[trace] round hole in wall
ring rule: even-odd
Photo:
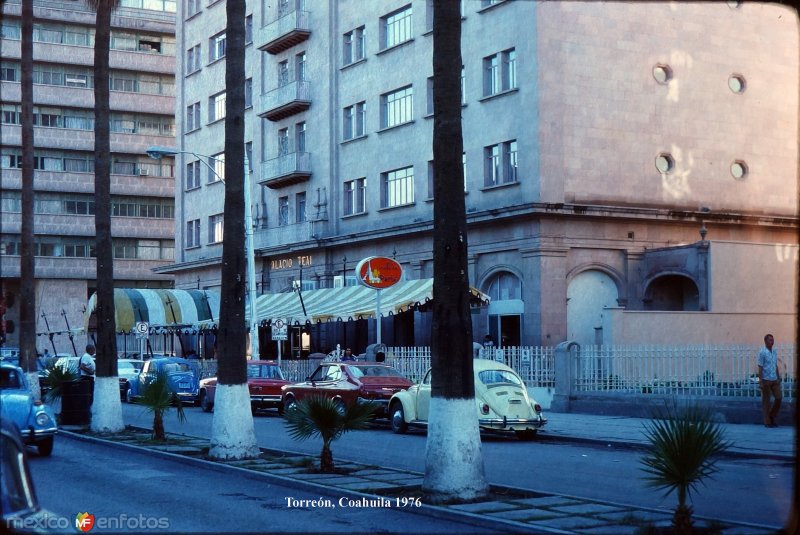
[[[740,94],[744,92],[746,88],[746,83],[745,79],[742,75],[738,74],[732,74],[728,80],[728,85],[731,90],[735,93],[739,93]]]
[[[674,159],[670,154],[666,153],[661,153],[656,157],[655,162],[656,167],[660,173],[665,174],[671,172],[674,168]]]
[[[656,81],[661,84],[666,84],[672,79],[673,75],[672,69],[668,65],[664,64],[658,64],[653,67],[653,75]]]
[[[749,170],[747,165],[744,161],[736,160],[731,165],[731,173],[734,178],[738,180],[744,179],[747,175]]]

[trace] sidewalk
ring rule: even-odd
[[[558,440],[642,447],[646,446],[645,426],[650,420],[642,418],[571,413],[546,412],[549,422],[539,434],[539,440]],[[778,428],[767,428],[762,425],[722,423],[726,438],[733,443],[726,454],[731,456],[770,458],[785,460],[795,460],[794,444],[795,430],[788,421]]]
[[[671,511],[651,509],[560,494],[536,492],[494,485],[492,498],[477,503],[443,506],[423,505],[408,509],[418,514],[464,522],[487,532],[499,529],[509,533],[614,534],[638,534],[651,527],[668,527],[671,522]],[[224,462],[206,460],[203,449],[208,447],[208,439],[175,435],[180,444],[163,446],[143,444],[139,441],[119,440],[111,441],[65,430],[65,435],[79,440],[111,442],[119,448],[145,448],[152,452],[190,465],[197,463],[233,473],[242,470],[295,487],[335,498],[409,500],[419,497],[423,474],[410,471],[363,465],[352,462],[342,462],[336,465],[342,472],[334,474],[323,474],[310,470],[304,460],[307,456],[264,449],[260,459]],[[548,426],[540,432],[539,439],[545,441],[570,441],[637,448],[645,446],[644,425],[650,420],[638,418],[550,412]],[[722,424],[728,440],[734,442],[729,455],[794,460],[793,444],[795,430],[789,426],[770,429],[762,426],[743,424]],[[721,535],[756,535],[774,533],[778,526],[739,523],[695,516],[695,526],[713,526]]]

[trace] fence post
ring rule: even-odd
[[[573,341],[565,341],[557,345],[554,352],[555,368],[555,392],[551,406],[551,410],[558,412],[569,412],[575,373],[574,358],[574,350],[580,351],[580,344]]]

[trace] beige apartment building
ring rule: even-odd
[[[96,286],[94,212],[94,83],[93,70],[95,14],[80,0],[34,0],[34,43],[35,263],[38,351],[73,353],[73,344],[81,353],[88,337],[78,332],[71,340],[66,328],[82,329],[84,310]],[[154,268],[174,261],[174,171],[170,164],[149,159],[144,150],[151,145],[173,145],[175,141],[175,0],[122,0],[112,19],[110,62],[111,76],[112,223],[115,283],[117,287],[146,288],[172,287],[172,276],[153,272]],[[0,254],[1,294],[7,308],[4,318],[8,331],[5,346],[18,347],[20,267],[21,185],[21,67],[21,1],[7,0],[2,6],[2,41],[0,45],[0,93],[2,104],[0,131],[0,209]],[[47,336],[48,331],[58,333],[51,344]]]
[[[488,332],[498,345],[553,345],[567,339],[587,343],[758,343],[766,329],[783,341],[793,338],[798,250],[798,27],[796,13],[777,4],[737,2],[546,2],[502,0],[462,0],[462,70],[465,185],[467,211],[470,284],[491,297],[491,304],[474,309],[473,325],[476,342]],[[432,278],[432,0],[280,0],[248,3],[246,65],[246,147],[251,167],[257,293],[264,326],[260,331],[262,354],[274,355],[270,326],[277,317],[289,321],[291,354],[329,350],[340,342],[360,351],[375,339],[375,319],[328,316],[318,324],[312,311],[293,318],[269,304],[287,299],[286,294],[342,288],[355,283],[354,266],[367,255],[391,256],[401,263],[409,280]],[[155,271],[175,276],[176,288],[219,290],[224,188],[215,159],[223,154],[225,3],[188,0],[177,5],[177,136],[180,153],[175,162],[175,263]],[[427,345],[430,340],[430,316],[422,300],[416,308],[382,318],[383,342],[392,345]]]

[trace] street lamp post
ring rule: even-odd
[[[244,192],[245,216],[244,220],[245,228],[245,253],[247,264],[247,291],[250,315],[249,323],[251,346],[251,358],[258,359],[260,355],[259,347],[258,324],[256,313],[256,294],[255,259],[250,182],[249,160],[245,150],[244,155],[244,179],[243,184]],[[205,158],[222,161],[214,157],[201,155],[191,151],[185,151],[167,147],[153,146],[147,149],[146,153],[153,159],[159,159],[164,156],[174,156],[180,154],[190,154],[196,157],[208,167],[212,173],[224,183],[224,178],[207,162]]]

